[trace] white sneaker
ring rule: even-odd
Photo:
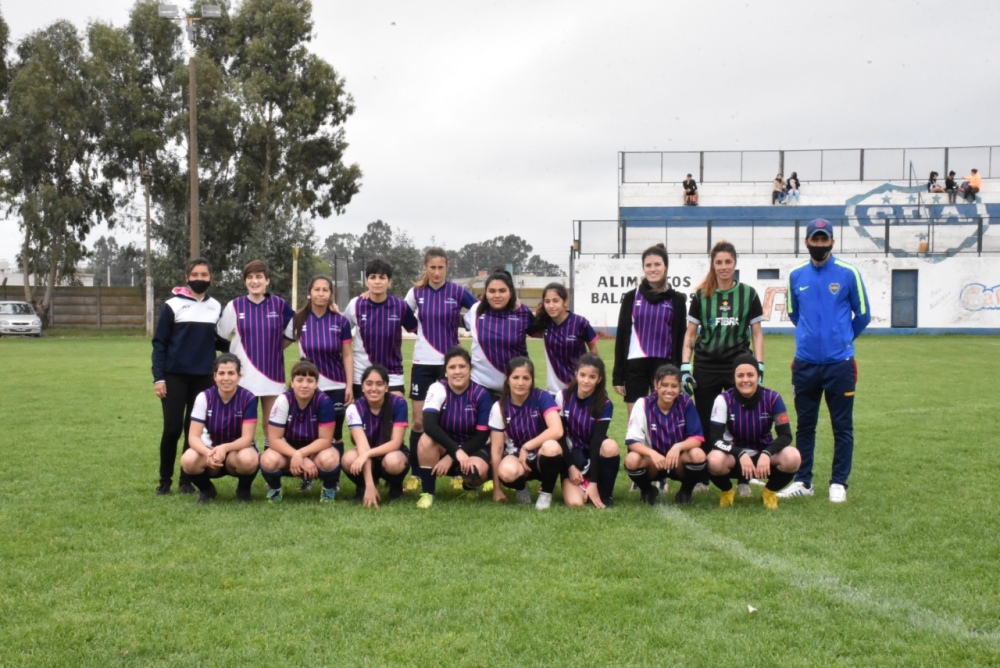
[[[737,493],[739,497],[752,497],[752,491],[750,485],[747,483],[739,483],[737,486]]]
[[[788,498],[806,496],[813,496],[815,492],[812,486],[808,486],[804,483],[796,481],[792,483],[782,490],[777,493],[778,498]]]
[[[552,494],[550,493],[540,492],[537,498],[536,505],[535,504],[536,510],[542,510],[549,509],[551,505],[552,501]]]
[[[703,493],[709,491],[709,486],[705,483],[697,483],[693,488],[692,492],[696,494]]]
[[[846,488],[841,484],[833,483],[829,489],[829,500],[834,503],[841,503],[846,502]]]
[[[755,478],[751,478],[749,481],[750,486],[751,485],[758,486],[762,487],[767,485],[766,480],[763,480]]]
[[[515,497],[517,503],[522,504],[530,504],[532,500],[531,499],[531,494],[529,489],[526,485],[523,489],[517,491]]]

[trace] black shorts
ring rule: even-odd
[[[670,359],[654,357],[629,359],[626,364],[625,381],[625,403],[634,403],[640,398],[647,396],[653,392],[653,383],[657,369],[662,365],[672,363]]]
[[[325,390],[324,393],[331,399],[334,404],[335,410],[335,426],[333,439],[335,443],[343,441],[343,426],[346,410],[345,399],[346,389],[334,389],[332,390]]]
[[[369,459],[370,461],[373,480],[376,482],[380,479],[385,479],[386,477],[385,473],[382,467],[384,456]],[[399,450],[405,457],[407,463],[401,475],[405,476],[409,470],[409,448],[405,446],[401,446]]]
[[[483,448],[466,454],[470,457],[477,457],[483,460],[487,463],[487,470],[486,479],[488,479],[490,474],[491,452],[487,448]],[[458,462],[457,458],[453,457],[453,463],[448,472],[447,475],[451,477],[465,477]]]
[[[230,473],[227,468],[225,461],[222,466],[217,470],[214,470],[208,467],[204,470],[209,474],[209,478],[214,479],[221,478],[227,476],[236,476],[239,474]],[[260,452],[256,445],[255,441],[250,447],[257,453],[259,459]],[[235,454],[231,452],[227,454],[226,460],[228,460],[229,455]]]
[[[584,477],[588,477],[591,464],[590,454],[589,449],[580,448],[576,448],[571,451],[571,456],[572,464],[577,467],[577,468]]]
[[[388,388],[388,392],[397,394],[401,396],[405,396],[405,389],[403,385],[390,385]],[[352,387],[355,399],[363,396],[361,384],[353,384]]]
[[[517,484],[521,481],[527,482],[533,480],[540,480],[540,472],[538,462],[537,451],[535,451],[536,456],[532,456],[530,452],[527,461],[529,472],[523,475],[519,478],[509,483],[501,483],[505,486],[512,486]],[[504,457],[509,456],[514,456],[518,458],[519,454],[505,453]]]
[[[428,390],[434,383],[444,378],[444,365],[415,364],[411,367],[410,390],[410,399],[417,401],[424,401]]]

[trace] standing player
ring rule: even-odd
[[[376,486],[379,479],[384,477],[389,487],[389,501],[400,498],[403,492],[402,485],[408,470],[408,452],[402,441],[408,424],[406,399],[389,392],[389,372],[380,365],[373,365],[362,373],[362,395],[347,409],[347,420],[355,448],[343,455],[343,466],[348,476],[356,486],[355,500],[362,501],[364,506],[378,508],[379,494]]]
[[[423,491],[417,503],[417,508],[429,508],[434,504],[437,476],[462,476],[470,489],[477,487],[489,478],[489,464],[491,457],[488,444],[489,430],[489,416],[493,401],[485,389],[471,380],[472,367],[469,352],[457,345],[445,354],[445,379],[432,385],[428,391],[424,406],[424,419],[425,431],[418,445],[419,474]]]
[[[232,474],[239,479],[235,497],[242,502],[251,502],[251,488],[259,467],[259,454],[253,442],[257,424],[257,398],[244,388],[238,386],[241,366],[238,358],[229,352],[215,359],[213,375],[215,386],[199,394],[194,405],[189,436],[190,447],[182,456],[181,467],[200,491],[198,503],[204,504],[216,497],[217,491],[210,479]]]
[[[598,356],[597,335],[587,319],[568,310],[568,293],[564,285],[557,283],[550,283],[543,289],[542,302],[537,309],[534,326],[530,330],[531,335],[542,335],[548,365],[547,390],[554,395],[567,387],[573,380],[577,363],[581,356],[588,352]]]
[[[410,398],[412,402],[412,423],[409,443],[411,466],[416,469],[417,444],[423,432],[423,406],[427,391],[432,384],[443,378],[444,372],[443,360],[446,352],[459,343],[458,334],[462,309],[471,309],[478,302],[469,290],[447,280],[448,262],[446,252],[440,247],[429,247],[424,254],[423,275],[407,293],[405,301],[417,319],[417,337],[414,347],[410,383]],[[416,476],[411,476],[406,489],[415,489],[420,486]]]
[[[267,292],[272,276],[265,261],[253,260],[244,267],[243,275],[248,294],[233,300],[226,306],[217,327],[218,335],[227,340],[231,339],[231,350],[241,360],[243,372],[240,383],[260,399],[262,415],[269,415],[276,399],[285,389],[285,366],[283,352],[293,341],[286,329],[295,314],[290,305],[283,299]],[[269,446],[265,430],[265,448]]]
[[[472,334],[472,381],[489,390],[494,399],[498,397],[504,381],[506,365],[514,357],[527,355],[526,333],[534,322],[534,316],[526,306],[519,304],[510,273],[502,269],[495,269],[486,280],[483,299],[465,314],[466,327]]]
[[[268,422],[269,446],[260,457],[260,471],[267,484],[267,499],[269,503],[281,502],[283,498],[281,477],[286,476],[300,477],[305,480],[320,479],[323,483],[320,498],[321,502],[334,500],[336,492],[335,482],[340,466],[339,454],[332,444],[335,421],[335,411],[333,403],[326,394],[318,391],[319,371],[310,361],[302,360],[292,367],[290,389],[277,397]]]
[[[807,225],[806,244],[811,260],[793,269],[789,276],[787,313],[795,326],[796,353],[793,361],[792,380],[797,420],[796,442],[801,456],[801,465],[792,484],[777,494],[783,498],[813,495],[812,468],[819,408],[824,395],[830,415],[834,438],[834,452],[829,494],[830,501],[838,504],[845,501],[854,448],[853,409],[857,379],[857,367],[854,355],[854,340],[864,331],[871,319],[867,295],[860,272],[852,265],[833,256],[833,226],[828,220],[816,219]]]
[[[175,465],[178,439],[184,436],[184,451],[188,448],[187,436],[193,407],[198,394],[212,386],[212,371],[216,350],[228,351],[228,343],[216,335],[216,326],[222,311],[220,303],[207,294],[212,279],[210,264],[203,258],[195,258],[189,262],[185,270],[186,286],[173,289],[173,296],[164,303],[152,341],[152,368],[154,394],[161,400],[163,427],[159,449],[160,453],[159,482],[155,492],[159,495],[169,494]],[[194,493],[195,489],[182,471],[179,489],[182,493]]]
[[[618,444],[607,436],[613,413],[613,405],[607,394],[605,364],[599,356],[587,353],[580,357],[572,383],[556,397],[563,423],[567,462],[562,488],[564,501],[567,506],[579,507],[590,501],[597,508],[612,507],[615,482],[620,465],[620,450]]]
[[[550,508],[552,496],[559,474],[564,471],[562,447],[558,441],[563,435],[563,428],[558,409],[552,395],[534,387],[534,365],[528,357],[515,357],[509,362],[500,398],[492,407],[489,420],[494,488],[493,495],[494,501],[502,502],[508,500],[500,485],[515,489],[517,502],[527,504],[531,502],[530,489],[526,486],[529,480],[537,479],[542,482],[535,509]]]
[[[708,273],[692,297],[687,319],[687,327],[681,359],[682,389],[694,398],[702,426],[709,425],[716,396],[733,385],[733,359],[750,351],[751,346],[758,362],[762,383],[764,366],[764,338],[761,323],[765,320],[759,296],[753,287],[735,280],[737,257],[736,248],[729,241],[719,241],[711,249],[711,265]],[[751,490],[745,479],[741,479],[737,487],[741,496],[750,496]],[[694,354],[694,366],[692,378],[692,350]]]
[[[376,259],[368,263],[366,270],[367,296],[355,297],[347,305],[344,315],[355,331],[353,346],[354,369],[353,396],[361,396],[361,376],[365,369],[376,363],[388,368],[390,376],[390,392],[404,396],[404,373],[402,355],[402,330],[415,331],[418,325],[413,313],[403,299],[389,294],[393,270],[390,264],[380,259]]]
[[[641,491],[642,500],[653,506],[660,491],[653,483],[669,477],[681,481],[681,487],[675,497],[677,504],[691,504],[693,487],[702,477],[707,456],[701,446],[705,441],[693,400],[681,392],[679,368],[663,364],[655,375],[655,393],[637,401],[630,417],[625,441],[629,450],[625,464],[626,471]]]
[[[344,453],[343,428],[346,406],[353,401],[353,362],[351,326],[344,316],[330,311],[333,292],[333,281],[325,276],[316,276],[310,281],[306,303],[295,315],[290,326],[293,338],[298,342],[301,357],[312,361],[320,371],[319,388],[334,402],[336,423],[333,444],[342,458]],[[339,489],[339,474],[336,485]],[[306,490],[310,483],[305,481]]]
[[[734,360],[735,387],[725,391],[715,399],[711,417],[710,442],[713,448],[708,455],[708,467],[712,480],[721,491],[720,507],[732,506],[736,494],[731,481],[732,477],[754,477],[768,480],[762,495],[763,505],[769,509],[777,509],[777,491],[789,483],[800,464],[800,454],[792,445],[792,435],[787,411],[781,397],[777,392],[760,386],[758,361],[751,355],[745,353]],[[772,436],[772,427],[778,436]]]
[[[657,369],[664,364],[677,364],[681,362],[686,316],[686,295],[674,290],[667,279],[668,257],[664,244],[657,244],[643,251],[642,262],[644,276],[638,288],[625,293],[622,298],[616,337],[613,384],[617,392],[624,396],[627,409],[630,415],[635,401],[650,392]]]

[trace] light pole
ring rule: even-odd
[[[204,5],[200,6],[201,16],[181,16],[177,5],[169,4],[159,4],[159,17],[186,22],[188,37],[192,44],[192,53],[189,59],[189,139],[190,211],[190,258],[200,257],[199,188],[198,171],[197,121],[195,53],[194,46],[196,33],[195,22],[208,18],[221,18],[221,5]]]

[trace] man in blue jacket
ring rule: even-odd
[[[854,266],[833,256],[833,225],[823,218],[808,223],[805,241],[811,260],[793,269],[789,276],[787,313],[795,326],[796,351],[793,366],[792,380],[797,421],[796,441],[802,461],[794,481],[777,495],[783,498],[813,495],[812,476],[817,421],[821,401],[825,395],[831,418],[834,437],[834,453],[829,492],[830,502],[846,502],[847,481],[851,470],[854,443],[853,426],[853,409],[857,377],[854,342],[871,321],[868,298],[860,272]]]

